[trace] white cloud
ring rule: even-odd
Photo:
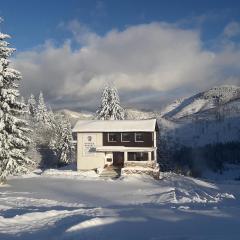
[[[86,108],[96,108],[98,98],[101,89],[107,81],[114,81],[122,97],[122,101],[125,106],[133,105],[151,109],[160,106],[167,98],[183,96],[223,82],[227,79],[228,83],[239,83],[240,49],[225,48],[217,53],[203,50],[199,32],[195,30],[188,30],[164,23],[152,23],[128,27],[123,31],[112,30],[104,36],[99,36],[75,21],[72,21],[69,26],[73,32],[76,39],[82,44],[78,50],[72,50],[69,41],[60,47],[56,47],[51,44],[45,44],[41,49],[19,53],[14,60],[15,67],[21,71],[24,78],[23,90],[24,95],[28,95],[32,92],[36,94],[42,90],[49,101],[57,107]],[[148,96],[144,97],[147,92]]]
[[[240,34],[240,23],[233,21],[228,24],[227,25],[224,29],[223,33],[225,37],[230,37],[228,38],[234,37]]]

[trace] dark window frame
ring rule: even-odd
[[[118,138],[117,133],[113,132],[109,132],[108,135],[108,142],[117,142]],[[110,140],[110,134],[115,134],[115,136],[116,136],[114,141]]]
[[[134,138],[135,142],[144,142],[144,135],[142,132],[137,132],[134,134]],[[142,138],[143,140],[137,140],[137,134],[141,134],[142,136]]]
[[[122,132],[121,135],[121,142],[131,142],[131,133],[127,132]],[[126,134],[130,135],[130,136],[129,140],[125,141],[127,140],[123,140],[123,135]]]

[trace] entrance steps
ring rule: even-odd
[[[100,173],[99,177],[102,178],[107,179],[111,178],[109,179],[115,179],[119,177],[120,177],[121,173],[121,168],[114,168],[111,166],[106,168]]]

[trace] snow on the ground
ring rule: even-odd
[[[55,177],[62,178],[66,179],[67,178],[84,179],[99,179],[99,177],[97,173],[93,170],[89,171],[83,171],[81,172],[69,170],[64,170],[52,169],[48,169],[43,172],[43,175]]]
[[[240,204],[240,181],[214,183],[170,173],[164,173],[161,180],[155,180],[147,176],[132,176],[122,177],[117,180],[100,180],[95,172],[76,172],[68,170],[49,170],[42,173],[38,172],[21,177],[14,177],[9,180],[8,185],[0,188],[0,239],[35,239],[67,239],[72,240],[87,239],[139,239],[172,239],[176,240],[239,239],[240,234]]]

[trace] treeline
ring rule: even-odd
[[[166,147],[164,148],[159,146],[161,153],[159,151],[159,161],[162,171],[173,171],[179,173],[196,177],[200,177],[203,171],[207,169],[217,172],[221,173],[224,169],[225,164],[240,164],[240,142],[236,141],[236,142],[221,143],[213,144],[209,144],[204,146],[198,147],[194,147],[178,146],[174,147],[172,146],[168,148]]]
[[[71,161],[72,145],[72,139],[70,123],[64,116],[58,114],[54,114],[51,109],[46,107],[42,93],[41,93],[37,104],[34,96],[32,94],[26,105],[20,95],[19,88],[22,78],[21,73],[14,69],[10,65],[10,58],[16,49],[9,47],[8,39],[10,35],[0,32],[0,184],[6,183],[7,177],[10,175],[22,174],[39,166],[47,166],[55,160],[54,166],[67,164]],[[44,156],[48,156],[47,162]]]
[[[28,157],[33,160],[38,167],[49,167],[62,166],[67,164],[71,162],[72,158],[73,150],[73,146],[71,130],[71,125],[68,119],[63,115],[58,113],[54,113],[51,108],[46,106],[42,92],[41,92],[37,102],[34,95],[31,95],[26,104],[23,99],[22,101],[25,107],[24,112],[24,118],[28,123],[31,130],[29,137],[31,140],[27,153]]]

